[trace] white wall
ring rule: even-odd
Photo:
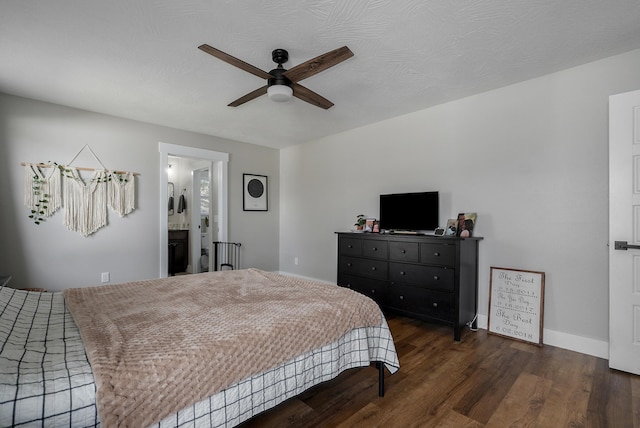
[[[281,151],[281,237],[280,270],[330,281],[336,281],[336,231],[349,230],[359,212],[377,218],[379,193],[439,190],[441,200],[440,216],[442,225],[459,212],[478,212],[476,235],[486,238],[480,244],[479,313],[487,318],[490,266],[542,271],[546,273],[545,328],[551,331],[549,337],[579,336],[599,348],[608,338],[608,95],[640,88],[640,50],[625,54],[389,120]]]
[[[200,148],[229,153],[229,239],[243,243],[243,265],[270,270],[278,270],[278,249],[279,187],[279,154],[277,150],[84,111],[7,95],[0,94],[0,220],[0,234],[3,243],[0,247],[0,274],[12,274],[12,287],[43,287],[52,290],[100,284],[100,272],[111,272],[111,283],[157,277],[160,269],[159,255],[159,142]],[[66,229],[62,222],[62,210],[37,227],[27,217],[29,211],[23,206],[24,184],[24,170],[20,162],[69,162],[85,144],[89,145],[107,168],[140,172],[136,180],[137,209],[124,219],[109,210],[108,225],[87,238]],[[253,173],[269,176],[269,212],[242,212],[242,173]],[[73,165],[96,167],[96,162],[84,153]]]

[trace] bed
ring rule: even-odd
[[[378,306],[369,299],[353,291],[336,286],[253,269],[216,272],[46,293],[37,293],[0,287],[0,426],[135,426],[174,427],[179,426],[232,427],[322,382],[332,379],[345,370],[377,363],[380,369],[395,373],[399,367],[396,351],[387,323]]]

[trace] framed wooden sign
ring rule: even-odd
[[[545,273],[533,271],[491,267],[488,325],[490,325],[487,332],[542,346]]]

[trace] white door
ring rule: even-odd
[[[211,203],[214,189],[211,185],[211,165],[210,167],[193,170],[193,201],[191,227],[192,236],[191,249],[193,267],[193,273],[198,273],[212,270],[211,251],[210,251],[212,240],[212,222],[213,212]]]
[[[611,96],[609,104],[609,179],[610,187],[609,210],[609,231],[610,235],[609,270],[609,367],[640,375],[640,90],[627,93]]]

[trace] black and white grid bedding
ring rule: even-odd
[[[44,293],[30,292],[1,287],[0,292],[0,426],[39,426],[56,427],[95,426],[99,423],[95,401],[95,386],[92,373],[78,329],[71,316],[65,307],[62,293]]]
[[[62,293],[37,293],[0,287],[0,426],[32,427],[83,427],[100,426],[95,399],[95,386],[91,369],[78,329],[65,306]],[[366,366],[373,361],[382,361],[391,373],[397,371],[399,364],[391,335],[384,317],[382,326],[355,329],[346,334],[337,341],[299,356],[267,372],[248,378],[165,419],[155,426],[160,427],[232,427],[324,381],[330,380],[349,368]]]

